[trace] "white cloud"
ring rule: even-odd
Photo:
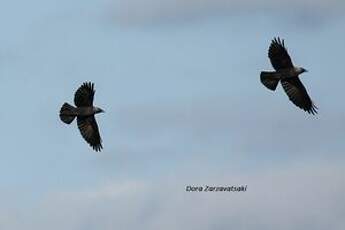
[[[345,204],[343,198],[345,192],[343,166],[335,162],[303,162],[285,167],[256,172],[247,173],[232,171],[230,164],[227,172],[216,175],[206,171],[201,174],[190,171],[181,172],[171,176],[162,176],[160,180],[150,181],[114,182],[95,188],[90,188],[85,191],[76,191],[51,194],[33,209],[23,212],[20,219],[10,218],[6,221],[2,221],[3,229],[50,229],[54,230],[61,229],[69,230],[82,229],[106,229],[164,229],[168,230],[185,229],[263,229],[267,230],[280,229],[323,229],[327,227],[336,230],[344,229],[345,223],[343,216]],[[199,185],[221,185],[248,184],[248,191],[243,193],[193,193],[185,191],[185,186],[190,184]]]
[[[328,14],[344,6],[343,1],[335,0],[326,1],[324,0],[292,0],[288,1],[284,0],[260,0],[256,1],[248,0],[170,0],[148,0],[144,1],[138,0],[130,0],[126,1],[114,1],[112,7],[115,19],[123,23],[161,22],[167,20],[180,20],[185,18],[200,17],[207,15],[222,14],[235,14],[239,12],[249,12],[258,11],[267,12],[271,10],[279,14],[289,12],[295,12],[300,10],[312,12],[314,14]]]

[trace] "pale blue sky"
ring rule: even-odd
[[[338,1],[314,1],[294,1],[289,8],[281,1],[272,5],[270,0],[257,1],[256,5],[248,1],[227,0],[207,1],[188,1],[185,5],[182,0],[148,1],[144,5],[137,0],[123,1],[9,1],[0,3],[0,95],[2,99],[2,111],[0,118],[3,132],[0,136],[3,144],[0,156],[0,229],[138,229],[181,229],[185,228],[206,229],[322,229],[329,225],[333,229],[344,229],[344,195],[345,106],[343,102],[345,37],[344,4]],[[268,91],[259,81],[259,71],[272,68],[267,57],[267,51],[270,41],[275,36],[283,37],[295,64],[303,66],[310,71],[301,77],[310,95],[319,109],[319,115],[314,117],[295,107],[279,87],[276,92]],[[82,139],[75,124],[68,126],[59,121],[58,112],[63,102],[73,102],[74,91],[85,81],[94,81],[96,89],[95,104],[105,109],[107,113],[97,116],[104,144],[104,151],[96,154]],[[191,194],[184,191],[186,185],[229,185],[234,184],[248,184],[248,191],[244,194]]]

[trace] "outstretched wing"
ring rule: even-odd
[[[317,108],[313,103],[306,90],[302,83],[298,77],[293,77],[295,78],[289,78],[281,80],[281,84],[289,98],[295,105],[308,112],[308,113],[317,114]]]
[[[87,117],[77,117],[77,122],[80,132],[83,137],[95,151],[99,151],[103,148],[101,143],[102,141],[99,132],[98,126],[94,116],[89,116]]]
[[[77,107],[88,107],[93,105],[93,100],[95,92],[94,88],[94,84],[90,82],[84,82],[82,86],[81,85],[77,91],[76,91],[74,99],[74,102]]]
[[[270,59],[271,63],[275,70],[278,70],[288,68],[292,68],[293,66],[291,59],[286,49],[284,44],[284,40],[282,40],[278,37],[273,39],[269,48],[268,55]]]

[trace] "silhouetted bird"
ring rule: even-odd
[[[105,112],[101,109],[93,106],[93,101],[95,92],[93,83],[85,83],[76,91],[74,99],[75,107],[67,103],[64,103],[60,111],[60,118],[64,123],[69,124],[77,117],[77,124],[81,134],[83,137],[95,151],[99,151],[103,148],[101,143],[102,141],[99,132],[98,126],[94,116],[95,114]]]
[[[282,86],[289,98],[295,105],[308,112],[313,114],[317,113],[317,107],[313,103],[306,90],[299,78],[299,74],[308,71],[301,67],[295,67],[292,63],[291,59],[284,45],[284,41],[279,38],[275,38],[273,39],[269,48],[268,55],[270,59],[272,65],[276,71],[269,72],[265,71],[261,72],[260,78],[262,83],[269,89],[274,91],[276,88],[279,81],[281,81]]]

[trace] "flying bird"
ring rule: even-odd
[[[97,152],[103,148],[98,126],[95,118],[95,114],[105,112],[100,108],[93,106],[93,101],[95,92],[94,88],[94,84],[90,82],[84,82],[75,93],[74,99],[75,107],[67,103],[63,104],[60,111],[60,118],[64,123],[69,124],[76,118],[78,127],[82,136],[89,145]]]
[[[279,82],[280,81],[283,88],[289,98],[295,105],[309,113],[313,114],[317,114],[317,107],[313,103],[306,90],[299,78],[299,75],[308,71],[301,67],[294,66],[289,55],[284,43],[283,38],[282,41],[279,37],[273,39],[270,45],[268,52],[268,56],[275,71],[262,71],[260,75],[260,79],[262,83],[269,89],[273,91],[275,90]]]

